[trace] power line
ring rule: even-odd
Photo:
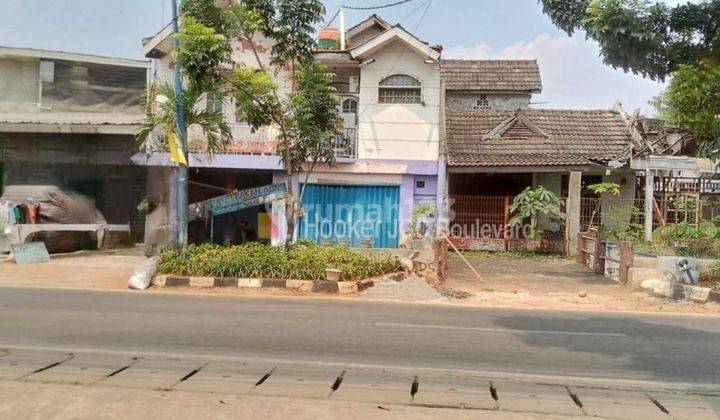
[[[346,9],[353,10],[375,10],[393,7],[414,1],[415,0],[401,0],[393,3],[375,6],[348,6],[346,5],[340,6]]]
[[[425,8],[417,23],[413,29],[411,35],[415,36],[415,34],[424,20],[434,0],[427,0]],[[404,44],[401,52],[397,56],[395,61],[390,69],[390,75],[394,71],[405,53],[407,51],[408,45]],[[358,114],[357,118],[359,119],[378,98],[379,92],[376,88],[372,100],[368,102],[365,106]],[[415,13],[414,11],[409,15],[405,19]]]
[[[338,8],[338,9],[331,19],[330,19],[323,24],[323,28],[326,28],[330,26],[339,15],[341,11],[341,8]]]

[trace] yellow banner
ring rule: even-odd
[[[169,123],[166,127],[167,142],[172,161],[184,166],[188,166],[187,161],[184,154],[181,150],[175,128],[171,125]]]

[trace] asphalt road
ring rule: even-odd
[[[442,369],[671,382],[720,385],[720,317],[637,314],[612,314],[378,303],[328,299],[207,296],[140,292],[130,293],[11,288],[1,288],[0,293],[0,348],[49,348],[144,353],[235,357],[282,360],[286,363],[300,362]]]

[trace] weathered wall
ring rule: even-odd
[[[453,109],[483,109],[478,107],[478,102],[483,95],[487,98],[490,109],[505,110],[510,110],[525,109],[529,108],[530,102],[530,94],[522,94],[474,93],[454,92],[450,91],[446,93],[446,107]]]
[[[359,94],[358,155],[359,159],[400,159],[437,160],[439,152],[440,104],[440,76],[438,63],[426,64],[423,58],[400,42],[395,42],[373,55],[375,62],[362,68]],[[387,104],[378,102],[378,86],[381,80],[393,74],[407,74],[421,81],[424,104]]]
[[[75,191],[94,199],[98,208],[109,223],[130,223],[134,235],[133,239],[141,242],[144,222],[138,213],[137,206],[145,195],[145,167],[134,166],[130,160],[133,152],[133,140],[131,136],[40,134],[0,134],[0,159],[4,160],[4,181],[6,186],[16,186],[21,185],[34,186],[51,185],[66,190]]]
[[[0,112],[28,112],[37,108],[39,89],[38,79],[39,71],[39,64],[38,60],[17,60],[16,59],[0,59],[0,102]]]
[[[148,207],[146,212],[145,223],[145,231],[144,242],[150,246],[171,243],[174,233],[172,228],[169,223],[171,215],[171,196],[170,196],[173,168],[157,167],[147,167],[146,195]]]

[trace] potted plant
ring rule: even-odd
[[[326,268],[325,273],[326,271],[326,280],[336,282],[340,281],[343,271],[344,270],[330,268]]]
[[[551,220],[560,221],[565,221],[565,214],[561,211],[560,204],[560,199],[551,191],[542,186],[534,188],[528,187],[514,198],[510,211],[513,216],[509,223],[510,226],[522,225],[525,221],[529,219],[529,229],[526,246],[528,250],[533,252],[538,250],[541,246],[541,242],[543,235],[543,231],[538,225],[538,216],[542,214],[548,216]]]

